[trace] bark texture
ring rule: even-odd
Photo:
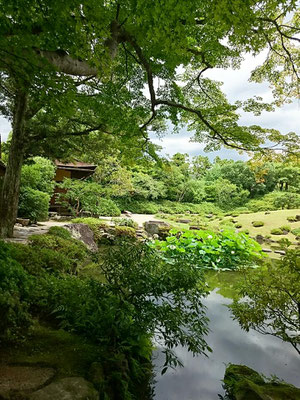
[[[13,237],[13,230],[17,214],[19,197],[21,170],[23,161],[25,144],[25,117],[27,108],[28,96],[26,88],[23,88],[16,91],[12,138],[6,172],[4,177],[0,200],[0,237]]]

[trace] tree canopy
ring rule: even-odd
[[[249,1],[235,0],[178,2],[174,0],[155,2],[148,0],[129,0],[121,3],[90,0],[84,3],[75,0],[63,2],[44,0],[28,1],[0,1],[0,47],[1,51],[0,72],[1,83],[0,88],[1,113],[12,120],[13,130],[10,153],[1,199],[2,235],[12,235],[11,227],[16,211],[21,167],[24,156],[47,152],[63,154],[73,147],[84,144],[84,137],[95,131],[94,139],[102,144],[117,136],[123,147],[134,146],[140,151],[154,154],[154,147],[149,143],[147,129],[158,132],[165,130],[167,120],[171,120],[175,128],[187,123],[194,132],[194,140],[204,142],[208,150],[218,149],[221,145],[252,151],[269,141],[288,151],[297,149],[297,135],[293,132],[285,136],[273,129],[262,128],[257,125],[239,126],[238,121],[240,108],[258,115],[264,110],[271,110],[298,94],[298,75],[299,59],[297,51],[299,20],[296,1]],[[230,104],[221,90],[220,83],[205,77],[205,71],[212,68],[238,68],[245,53],[257,54],[265,48],[270,49],[264,65],[253,72],[251,79],[260,82],[267,79],[273,87],[275,103],[265,104],[258,98]],[[11,204],[11,212],[5,207],[5,203]]]

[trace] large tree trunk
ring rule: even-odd
[[[0,237],[12,237],[15,221],[17,216],[19,196],[21,169],[23,161],[25,142],[25,118],[27,107],[28,94],[26,88],[23,88],[16,91],[14,114],[13,121],[13,130],[6,172],[4,177],[2,189],[0,197]]]

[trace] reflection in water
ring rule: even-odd
[[[153,356],[157,374],[155,392],[155,400],[218,400],[218,393],[224,394],[221,381],[224,376],[226,363],[244,364],[267,376],[275,375],[284,380],[300,387],[300,358],[291,346],[272,336],[265,336],[253,331],[248,332],[242,331],[237,322],[231,319],[230,312],[224,304],[230,304],[231,300],[220,295],[215,289],[205,301],[207,308],[207,314],[210,320],[210,331],[207,341],[213,352],[208,358],[201,356],[195,358],[183,348],[177,348],[176,353],[184,364],[184,368],[180,368],[175,371],[169,370],[164,376],[160,375],[163,358],[159,351]]]

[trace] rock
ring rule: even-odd
[[[175,222],[180,223],[187,224],[191,222],[191,220],[189,219],[179,219]]]
[[[53,378],[55,374],[55,370],[52,368],[47,368],[31,366],[18,366],[0,365],[0,399],[10,399],[10,393],[33,391],[38,389],[49,381]]]
[[[145,222],[145,230],[148,234],[152,235],[156,234],[159,235],[160,233],[160,229],[163,228],[170,228],[170,226],[168,223],[161,221],[149,221]]]
[[[297,221],[300,221],[300,215],[296,215],[295,218]]]
[[[264,236],[262,235],[257,235],[256,238],[255,238],[258,243],[261,244],[264,242]]]
[[[201,230],[201,227],[197,226],[191,226],[190,225],[189,230]]]
[[[49,385],[33,393],[29,396],[29,400],[99,400],[99,395],[97,391],[91,383],[81,377],[69,377],[71,378],[66,378],[53,382]]]
[[[95,243],[94,238],[94,234],[93,232],[88,225],[81,223],[77,223],[79,224],[73,223],[75,224],[68,224],[63,227],[69,230],[73,238],[74,238],[81,241],[86,245],[89,250],[93,252],[97,252],[98,250],[97,244]]]
[[[58,215],[58,213],[56,212],[49,212],[49,214],[48,214],[50,219],[54,217],[57,217]]]
[[[281,250],[274,250],[274,254],[275,253],[282,255],[285,255],[287,253],[285,251]]]
[[[89,211],[82,211],[80,214],[81,217],[92,217],[92,213]]]
[[[266,211],[265,214],[266,215],[270,214],[270,211]]]
[[[17,218],[16,221],[16,223],[21,225],[22,226],[28,226],[30,223],[30,219],[21,218]]]
[[[227,367],[225,372],[224,381],[226,392],[230,399],[235,400],[300,400],[300,389],[295,387],[292,385],[281,382],[265,382],[264,378],[252,369],[244,365],[236,365],[232,364]]]
[[[266,253],[272,253],[272,250],[271,249],[263,248],[262,251]]]
[[[124,214],[128,216],[129,217],[133,216],[132,215],[132,213],[130,211],[124,210],[123,213]]]
[[[213,216],[213,214],[210,214],[206,215],[206,218],[212,218]]]

